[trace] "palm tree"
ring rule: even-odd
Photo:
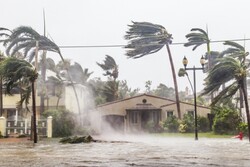
[[[205,87],[203,93],[200,95],[210,94],[214,92],[219,90],[223,84],[227,83],[228,85],[221,91],[219,93],[213,100],[211,104],[212,105],[216,105],[219,101],[223,100],[229,100],[235,95],[238,90],[242,91],[245,102],[247,120],[248,124],[248,134],[250,134],[250,126],[249,108],[246,88],[246,84],[245,79],[247,75],[247,71],[249,67],[249,64],[246,65],[245,61],[248,54],[241,45],[238,44],[233,42],[225,42],[226,45],[228,45],[232,46],[235,50],[232,52],[228,52],[229,55],[220,59],[219,60],[217,64],[209,71],[208,75],[205,80]],[[249,136],[249,142],[250,140],[250,135]]]
[[[181,118],[180,105],[178,92],[178,88],[175,70],[169,45],[170,44],[172,43],[172,35],[168,33],[164,27],[160,25],[154,24],[147,22],[132,22],[133,24],[132,25],[128,25],[130,30],[126,32],[125,39],[130,41],[129,42],[125,47],[127,49],[126,54],[129,58],[138,58],[142,57],[146,55],[155,53],[162,49],[165,45],[166,46],[170,62],[174,84],[175,92],[178,117]]]
[[[186,35],[186,37],[188,40],[188,42],[183,45],[186,47],[193,46],[192,50],[194,51],[197,48],[203,44],[206,44],[207,50],[208,67],[209,70],[211,67],[210,52],[211,54],[210,44],[210,40],[208,36],[208,33],[202,29],[198,28],[192,28],[191,30],[192,32]]]
[[[104,62],[102,64],[97,62],[97,65],[101,67],[105,72],[103,75],[105,76],[109,76],[113,78],[115,81],[118,77],[118,73],[119,74],[118,70],[118,66],[115,61],[111,56],[107,55],[106,56]]]
[[[179,77],[184,77],[186,75],[189,82],[190,86],[192,90],[193,93],[194,91],[193,86],[190,79],[188,74],[185,69],[181,68],[180,67],[178,74]]]
[[[36,116],[35,86],[35,82],[38,76],[38,74],[34,66],[33,66],[29,63],[27,61],[18,59],[13,57],[10,57],[3,60],[0,66],[0,74],[3,80],[4,86],[6,87],[5,92],[5,93],[10,95],[12,94],[11,92],[13,88],[19,87],[22,91],[23,92],[21,98],[20,102],[19,100],[19,105],[22,105],[24,101],[26,105],[26,108],[28,104],[30,99],[31,93],[32,95],[32,99],[33,119],[33,127],[34,143],[37,143]]]
[[[3,40],[3,43],[6,47],[6,54],[12,56],[14,56],[18,51],[22,51],[23,53],[24,58],[28,60],[30,62],[35,58],[37,49],[38,50],[47,51],[51,51],[59,54],[60,57],[63,63],[64,62],[65,64],[65,61],[58,46],[56,44],[46,37],[41,35],[33,29],[30,27],[24,26],[20,26],[13,30],[12,33],[7,39]],[[68,77],[69,77],[74,93],[75,94],[79,112],[80,114],[80,106],[79,101],[75,87],[67,68],[66,67]],[[35,61],[37,62],[37,58]]]
[[[103,75],[108,77],[113,78],[113,82],[112,80],[107,81],[105,86],[104,87],[102,91],[105,96],[106,97],[108,102],[113,101],[118,99],[118,94],[119,82],[116,81],[116,80],[118,77],[119,72],[118,71],[118,66],[115,61],[111,56],[107,55],[106,56],[104,62],[102,64],[97,62],[97,65],[101,67],[105,72]]]

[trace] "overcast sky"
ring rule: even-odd
[[[31,27],[43,35],[43,10],[45,11],[46,19],[46,33],[58,46],[69,46],[124,45],[128,43],[123,37],[128,29],[127,25],[134,21],[146,21],[164,26],[173,36],[173,43],[179,43],[186,42],[185,35],[189,33],[191,28],[201,28],[205,30],[207,25],[210,40],[220,40],[246,38],[250,38],[250,16],[249,11],[250,1],[246,0],[0,0],[1,8],[0,20],[1,22],[1,27],[12,29],[22,25]],[[83,68],[87,68],[95,73],[90,77],[100,77],[104,80],[106,78],[102,76],[103,70],[95,63],[104,61],[105,55],[109,55],[113,57],[119,66],[119,80],[127,80],[129,87],[136,88],[140,88],[143,92],[145,89],[145,82],[151,79],[154,88],[161,83],[173,87],[172,76],[167,51],[165,47],[157,53],[143,57],[139,59],[128,59],[125,55],[125,50],[121,47],[94,47],[92,48],[77,48],[71,49],[61,48],[63,56],[81,64]],[[171,45],[171,50],[175,65],[176,74],[182,66],[182,61],[184,54],[189,60],[189,66],[200,66],[199,61],[201,56],[206,50],[205,46],[199,48],[195,51],[191,51],[191,48],[186,48],[182,45]],[[184,90],[187,85],[190,89],[187,78],[178,78],[179,90]],[[203,79],[205,75],[197,71],[197,89],[202,90]],[[226,48],[222,43],[213,43],[210,49],[220,51]],[[59,60],[58,55],[48,53],[49,57]],[[250,50],[249,41],[245,41],[246,50]],[[193,79],[191,70],[189,76]]]

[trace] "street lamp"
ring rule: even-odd
[[[182,63],[183,63],[185,71],[186,70],[193,70],[193,74],[194,82],[193,80],[194,84],[193,82],[194,91],[193,89],[194,99],[194,108],[195,124],[195,140],[198,140],[198,135],[197,120],[197,110],[196,95],[196,72],[194,71],[199,70],[204,70],[205,58],[202,56],[200,60],[200,64],[203,66],[199,68],[196,68],[194,65],[193,68],[187,68],[188,61],[186,57],[184,56]]]

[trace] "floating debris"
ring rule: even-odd
[[[82,136],[78,137],[80,136],[68,137],[62,138],[59,142],[64,144],[67,143],[73,144],[80,143],[86,143],[95,142],[95,141],[90,135],[88,136]]]

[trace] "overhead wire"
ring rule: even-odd
[[[119,44],[115,45],[116,44],[112,45],[63,45],[58,47],[63,49],[78,48],[117,48],[117,47],[121,48],[127,46],[125,45]],[[211,40],[210,43],[218,43],[228,41],[246,41],[250,40],[250,38],[245,38],[247,39],[238,39],[222,40]],[[187,42],[178,42],[176,43],[172,43],[169,45],[183,45]]]

